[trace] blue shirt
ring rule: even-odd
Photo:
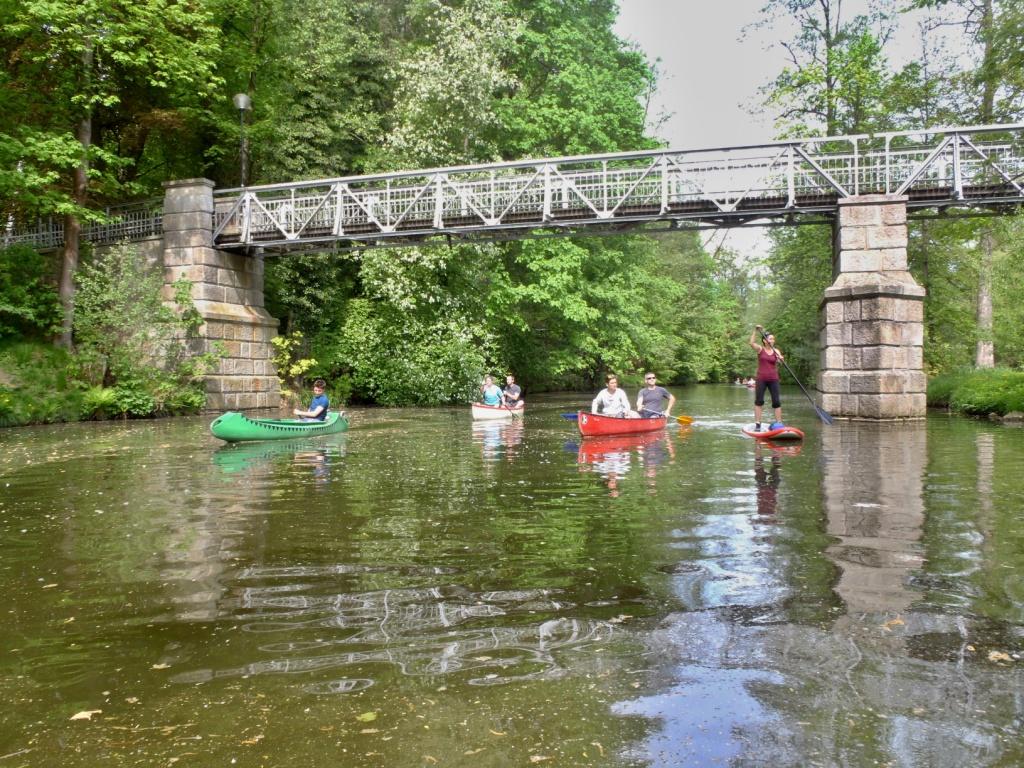
[[[496,385],[492,384],[483,389],[483,401],[484,405],[497,406],[502,403],[502,392]]]
[[[326,394],[321,394],[313,397],[308,411],[313,412],[318,406],[322,406],[323,410],[314,418],[318,420],[325,420],[329,404],[328,398]]]

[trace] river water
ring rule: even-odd
[[[0,431],[0,588],[5,596],[0,631],[0,768],[15,766],[1020,766],[1024,756],[1024,430],[935,414],[915,425],[819,424],[797,389],[785,393],[787,419],[808,432],[803,444],[768,447],[740,436],[752,399],[744,387],[678,389],[679,409],[698,422],[652,436],[583,440],[563,414],[584,402],[579,396],[534,397],[522,423],[472,423],[468,409],[354,409],[349,433],[308,441],[221,446],[208,432],[206,418],[15,429]]]

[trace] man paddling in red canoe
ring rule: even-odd
[[[592,413],[596,414],[600,413],[604,416],[626,418],[640,418],[640,414],[630,409],[628,397],[623,390],[618,389],[618,381],[616,375],[609,375],[606,380],[607,386],[599,392],[592,402]]]
[[[663,387],[657,384],[656,375],[649,371],[644,376],[645,386],[639,391],[636,403],[637,410],[646,418],[655,418],[662,415],[670,417],[676,398]],[[667,400],[667,406],[662,412],[662,406]]]

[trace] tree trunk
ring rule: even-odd
[[[992,295],[993,255],[995,248],[995,236],[991,228],[987,227],[981,233],[978,289],[976,300],[977,339],[974,365],[979,368],[994,368],[993,318]],[[994,122],[995,98],[998,85],[994,57],[994,13],[992,0],[985,0],[982,4],[982,16],[980,34],[983,45],[983,57],[980,75],[983,80],[983,88],[980,119],[983,125]]]
[[[80,247],[81,221],[75,213],[70,213],[65,216],[64,227],[64,244],[61,275],[59,287],[59,295],[63,310],[62,330],[58,342],[59,346],[69,350],[73,347],[74,301],[75,286],[74,279],[78,264]],[[74,171],[72,197],[76,207],[84,207],[87,201],[89,161],[88,153],[90,148],[92,135],[91,106],[87,106],[86,111],[78,125],[76,135],[82,150],[80,162]],[[93,60],[92,45],[87,45],[82,53],[83,79],[88,83],[91,79]]]
[[[994,236],[990,229],[986,229],[982,234],[980,242],[980,259],[976,309],[976,314],[978,339],[976,343],[975,364],[976,368],[994,368],[992,285],[992,274],[993,252],[995,248]]]

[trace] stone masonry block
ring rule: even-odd
[[[862,307],[861,318],[865,320],[894,320],[896,312],[895,309],[895,300],[891,297],[875,297],[862,300]]]
[[[842,370],[846,368],[844,361],[844,355],[847,350],[842,347],[830,347],[823,350],[820,357],[822,370]]]
[[[826,411],[834,415],[846,415],[842,410],[842,395],[838,394],[826,393],[821,395],[821,407]]]
[[[904,372],[905,379],[904,384],[904,392],[911,393],[926,393],[927,387],[927,375],[922,371],[909,370]]]
[[[881,206],[881,219],[883,224],[888,225],[905,224],[907,219],[906,214],[906,206],[904,202],[887,204]]]
[[[826,323],[834,323],[844,321],[844,303],[840,301],[830,301],[825,304],[823,312],[823,316]]]
[[[859,411],[859,395],[844,394],[840,396],[841,400],[841,404],[838,411],[838,414],[849,416],[856,416]]]
[[[844,321],[856,321],[861,319],[861,301],[857,300],[844,302]]]
[[[905,346],[922,346],[924,339],[924,328],[922,323],[903,323],[899,325],[899,343]]]
[[[877,204],[849,201],[840,201],[839,210],[839,224],[841,228],[861,226],[871,226],[881,224],[881,207]]]
[[[828,324],[824,330],[825,340],[824,346],[848,346],[853,343],[852,336],[852,329],[853,323],[842,323],[838,324]]]
[[[212,230],[193,230],[175,231],[165,231],[164,238],[166,247],[171,248],[184,248],[188,249],[205,247],[212,248],[213,243]]]
[[[905,367],[912,370],[923,370],[923,347],[906,347],[903,351],[906,356]]]
[[[869,248],[867,233],[870,228],[864,227],[845,226],[840,228],[839,237],[839,247],[841,251],[858,250],[863,250]]]
[[[880,224],[876,226],[864,228],[866,233],[867,249],[887,249],[906,248],[907,242],[907,230],[905,224],[893,225]]]
[[[849,392],[860,394],[897,394],[904,391],[904,377],[901,373],[880,371],[858,371],[849,373]]]
[[[215,279],[210,281],[224,286],[235,287],[245,287],[243,283],[243,277],[237,272],[233,270],[220,268],[215,268]]]
[[[845,393],[850,392],[850,374],[846,372],[836,371],[824,371],[819,373],[818,380],[818,389],[823,393]]]
[[[878,251],[870,250],[858,250],[854,251],[841,251],[839,261],[840,272],[844,273],[853,272],[878,272],[881,268],[881,257]]]
[[[862,366],[862,353],[860,348],[852,347],[847,347],[843,349],[843,369],[847,371],[856,370],[860,370]]]
[[[199,300],[223,303],[225,300],[223,287],[204,283],[193,286],[193,300]]]
[[[852,323],[852,344],[858,346],[871,346],[881,344],[900,344],[899,326],[893,322],[874,320]]]
[[[245,304],[243,297],[243,292],[237,288],[226,286],[219,286],[223,292],[223,297],[222,301],[232,304]]]
[[[901,348],[888,346],[869,346],[861,348],[861,370],[893,369],[901,366],[903,354]]]
[[[905,246],[901,247],[886,248],[879,251],[880,255],[881,271],[905,271],[907,268],[907,255]]]
[[[863,418],[875,419],[882,418],[882,401],[883,399],[881,395],[873,396],[860,396],[858,399],[858,404],[856,416]]]
[[[197,210],[177,213],[165,213],[162,217],[163,232],[176,232],[193,230],[213,232],[213,217],[209,212]]]
[[[924,317],[923,312],[924,306],[922,301],[902,300],[897,300],[895,306],[895,319],[899,321],[910,322],[923,322]]]

